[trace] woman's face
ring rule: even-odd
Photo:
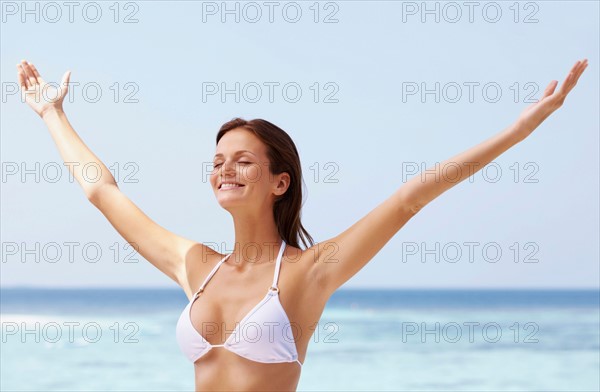
[[[243,128],[235,128],[222,136],[218,143],[213,161],[213,169],[210,176],[210,182],[219,204],[224,208],[233,207],[238,205],[261,204],[258,208],[265,207],[269,208],[277,195],[283,194],[287,185],[284,177],[282,185],[280,180],[282,176],[287,176],[287,172],[273,177],[269,170],[269,160],[266,154],[266,147],[256,135]]]

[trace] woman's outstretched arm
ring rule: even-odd
[[[563,104],[567,95],[575,85],[587,65],[587,59],[576,63],[558,91],[554,92],[558,82],[553,81],[549,84],[540,100],[526,108],[513,124],[489,139],[445,161],[435,168],[429,170],[424,179],[417,175],[399,188],[395,193],[354,224],[337,236],[319,243],[308,249],[315,254],[315,262],[312,267],[312,277],[329,296],[366,265],[395,234],[422,208],[444,192],[476,172],[514,145],[527,137],[553,112]]]
[[[64,74],[59,88],[55,88],[44,81],[34,65],[23,60],[17,67],[22,98],[45,122],[61,156],[82,188],[89,201],[100,210],[122,237],[136,249],[149,262],[181,286],[189,298],[199,285],[197,281],[198,259],[206,260],[207,255],[216,253],[211,249],[204,245],[174,234],[153,221],[124,194],[120,191],[112,174],[102,162],[84,143],[70,124],[63,109],[63,101],[68,91],[69,71]],[[93,183],[86,181],[81,170],[87,163],[101,169],[101,179]],[[191,283],[189,270],[195,270],[193,279]]]
[[[443,193],[480,170],[514,145],[520,142],[530,135],[545,119],[563,104],[567,95],[575,85],[579,77],[587,66],[587,60],[576,62],[558,92],[554,93],[558,82],[552,81],[545,90],[542,98],[525,109],[516,121],[498,134],[428,170],[425,176],[416,175],[401,188],[412,210],[416,212]]]
[[[23,60],[17,67],[19,83],[21,88],[22,99],[41,117],[48,128],[61,156],[72,174],[82,188],[87,198],[90,199],[97,189],[106,184],[117,184],[112,174],[102,162],[83,142],[72,127],[63,110],[63,102],[68,92],[68,85],[70,78],[70,71],[66,71],[58,88],[49,84],[43,79],[34,65]],[[87,181],[83,175],[82,169],[86,165],[92,165],[100,170],[99,178],[95,182]]]

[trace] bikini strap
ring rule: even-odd
[[[277,292],[279,292],[278,285],[277,287],[279,273],[280,271],[282,256],[284,252],[286,245],[286,243],[283,239],[281,244],[278,256],[276,261],[276,265],[274,275],[273,283],[269,290]]]
[[[203,292],[205,287],[208,282],[216,272],[223,262],[224,262],[233,254],[231,253],[227,255],[216,264],[215,266],[206,278],[202,284],[200,288],[195,294],[196,295],[197,295],[202,292]]]

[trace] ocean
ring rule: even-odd
[[[600,391],[600,290],[375,290],[339,289],[330,299],[313,333],[298,386],[299,391],[564,391]],[[3,288],[0,292],[0,316],[2,327],[0,358],[0,391],[194,391],[193,366],[180,351],[175,338],[175,328],[179,315],[188,302],[184,292],[176,289],[59,289]]]

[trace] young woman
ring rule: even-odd
[[[467,171],[448,171],[448,177],[422,181],[418,175],[413,178],[365,216],[339,235],[315,245],[311,237],[301,224],[302,180],[300,160],[295,145],[287,133],[270,122],[259,119],[248,121],[237,118],[224,124],[218,132],[210,184],[219,204],[233,216],[235,231],[235,242],[232,254],[221,254],[202,244],[179,236],[156,224],[122,193],[107,167],[89,150],[71,126],[63,110],[63,101],[67,93],[70,72],[66,72],[58,89],[48,86],[33,64],[24,60],[17,66],[22,98],[45,122],[64,161],[79,162],[79,168],[91,161],[102,168],[101,181],[87,183],[73,165],[68,165],[91,203],[101,211],[126,241],[136,244],[141,255],[180,286],[189,300],[177,323],[176,334],[181,350],[194,365],[196,390],[293,390],[297,387],[309,340],[329,298],[340,286],[361,270],[414,215],[435,198],[468,177]],[[447,161],[460,165],[464,162],[477,162],[476,172],[514,145],[528,137],[547,117],[561,106],[587,66],[587,60],[576,62],[560,88],[556,92],[557,81],[552,81],[545,90],[541,99],[525,109],[512,125],[496,135]],[[299,239],[305,244],[305,249],[300,248]]]

